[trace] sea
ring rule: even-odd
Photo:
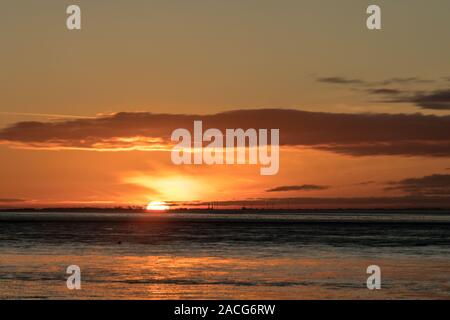
[[[43,212],[0,212],[0,299],[264,299],[310,300],[314,299],[450,299],[450,212],[419,211],[415,212],[294,212],[282,213],[238,212],[200,213],[191,212],[163,213]],[[369,290],[367,283],[369,266],[378,266],[380,270],[380,289]],[[72,274],[68,270],[69,266],[79,266],[81,289],[68,289],[67,280]]]

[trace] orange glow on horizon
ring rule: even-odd
[[[163,201],[152,201],[147,205],[146,210],[151,211],[165,211],[169,209],[169,206]]]

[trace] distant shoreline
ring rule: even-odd
[[[403,213],[407,214],[414,213],[419,213],[423,214],[429,212],[435,214],[450,214],[450,208],[331,208],[327,209],[323,208],[308,209],[304,208],[275,208],[271,209],[257,208],[218,209],[183,208],[165,210],[164,213],[185,213],[219,214],[268,214],[272,213],[281,214],[310,213],[397,213],[395,214]],[[49,208],[6,208],[0,209],[0,213],[10,212],[36,213],[52,213],[56,212],[63,213],[87,213],[91,212],[100,213],[149,213],[153,212],[145,209],[146,208],[132,207],[129,208],[125,207],[101,208],[95,207],[51,207]]]

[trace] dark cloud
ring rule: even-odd
[[[385,96],[386,99],[377,101],[379,102],[388,103],[409,103],[423,109],[438,110],[450,110],[450,89],[443,89],[417,92],[410,90],[400,90],[395,88],[383,87],[384,86],[398,85],[421,84],[434,83],[434,80],[421,79],[417,77],[401,78],[392,78],[380,81],[367,81],[360,79],[352,79],[341,77],[317,78],[319,82],[354,86],[358,89],[363,89],[372,95]]]
[[[378,84],[385,85],[389,85],[408,84],[420,84],[431,83],[436,82],[433,80],[423,79],[416,77],[398,77],[396,78],[392,78],[381,81]],[[374,84],[377,84],[375,81]]]
[[[338,76],[333,76],[331,77],[323,77],[317,78],[317,81],[324,83],[334,84],[349,85],[379,86],[399,85],[420,84],[432,83],[436,81],[432,80],[423,79],[416,77],[396,77],[383,80],[379,81],[369,81],[361,79],[355,78],[350,78]]]
[[[450,88],[445,90],[439,90],[431,92],[418,94],[407,99],[404,101],[414,103],[418,106],[425,109],[444,110],[450,110]]]
[[[383,102],[394,103],[410,103],[415,105],[423,109],[442,110],[450,110],[450,89],[446,89],[444,90],[439,90],[427,92],[415,92],[417,93],[404,92],[399,96],[400,92],[391,92],[387,91],[383,93],[378,93],[388,96]]]
[[[450,195],[450,174],[435,174],[427,176],[418,178],[410,178],[399,181],[394,182],[390,182],[386,190],[400,190],[406,193],[412,194],[425,195],[437,196]]]
[[[325,77],[321,78],[316,79],[320,82],[334,84],[365,84],[366,82],[360,79],[353,79],[342,77]]]
[[[403,92],[401,90],[385,88],[376,88],[374,89],[368,89],[367,91],[372,94],[383,95],[397,95]]]
[[[203,120],[203,128],[217,128],[225,132],[225,128],[268,128],[280,128],[280,145],[285,146],[294,146],[307,147],[358,156],[367,155],[397,155],[450,156],[450,116],[437,116],[417,114],[350,114],[324,113],[282,109],[261,109],[259,110],[238,110],[207,115],[135,113],[122,113],[91,119],[81,119],[47,122],[21,122],[0,130],[0,142],[21,147],[58,149],[59,148],[79,148],[91,150],[123,150],[137,147],[144,150],[170,146],[170,137],[173,130],[179,128],[185,128],[193,132],[193,120]]]
[[[387,155],[425,156],[444,157],[450,156],[450,142],[433,144],[432,142],[419,141],[413,142],[402,141],[402,142],[393,141],[391,142],[372,143],[362,144],[321,145],[316,147],[317,149],[356,156]]]
[[[299,185],[285,186],[281,186],[266,190],[266,192],[279,192],[298,191],[312,191],[329,189],[329,186],[317,185],[306,184],[304,185]]]

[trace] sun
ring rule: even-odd
[[[164,211],[169,209],[169,206],[163,201],[152,201],[147,205],[146,210],[153,211]]]

